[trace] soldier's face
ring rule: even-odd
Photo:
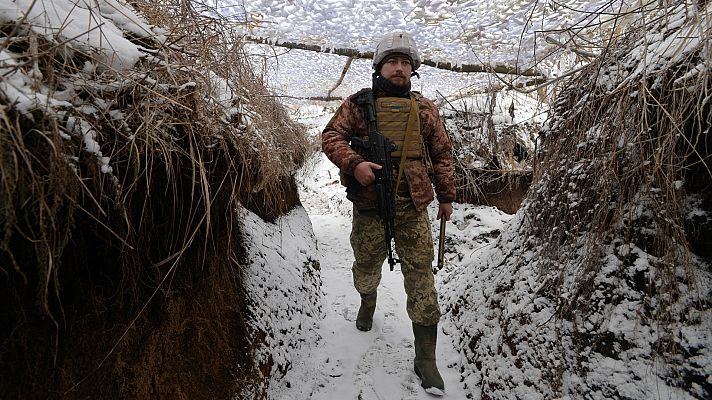
[[[384,62],[381,68],[381,75],[395,85],[400,86],[405,86],[409,83],[412,72],[412,66],[409,58],[408,57],[396,55],[389,58]]]

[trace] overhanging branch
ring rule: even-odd
[[[530,77],[535,77],[546,80],[545,76],[536,69],[532,69],[522,70],[518,68],[500,64],[492,66],[473,64],[467,64],[457,65],[447,62],[436,62],[425,58],[421,63],[435,68],[457,72],[483,72],[514,75]],[[320,46],[294,42],[276,42],[270,39],[252,36],[246,36],[245,40],[256,43],[265,44],[293,49],[297,49],[325,53],[330,53],[348,57],[373,59],[373,52],[361,52],[353,49],[341,48],[323,48]]]

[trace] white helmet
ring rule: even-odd
[[[373,62],[373,68],[377,69],[380,63],[388,56],[395,53],[401,53],[411,58],[412,62],[413,71],[417,70],[421,64],[420,56],[413,38],[409,33],[400,31],[395,31],[385,35],[378,44],[374,53]]]

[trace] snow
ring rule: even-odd
[[[595,44],[609,37],[604,34],[615,20],[617,30],[634,23],[641,7],[647,6],[634,0],[606,1],[568,1],[564,7],[554,3],[529,0],[494,0],[478,1],[464,0],[430,1],[333,0],[323,1],[299,0],[262,0],[246,2],[238,0],[212,0],[204,2],[219,13],[242,22],[245,35],[266,38],[272,43],[293,42],[317,46],[324,50],[345,48],[372,53],[383,34],[396,29],[408,31],[413,35],[423,58],[458,66],[469,64],[493,66],[500,65],[516,66],[523,69],[535,67],[547,77],[561,76],[582,65],[581,60],[570,49],[582,44],[573,45],[573,41]],[[279,68],[265,67],[270,82],[280,82],[274,89],[281,95],[306,97],[325,96],[338,80],[346,60],[345,56],[292,49],[264,46],[247,46],[261,63],[263,59]],[[456,74],[424,65],[420,69],[422,78],[414,80],[413,87],[431,99],[452,96],[472,88],[526,83],[526,77],[507,75],[494,76],[482,73],[464,73]],[[372,68],[370,59],[355,59],[341,84],[331,96],[343,97],[369,85]],[[621,10],[629,13],[618,21],[608,16]],[[565,45],[564,49],[546,42],[545,36]],[[596,55],[601,47],[594,46],[583,49]],[[597,13],[603,13],[603,18],[598,18]]]
[[[335,54],[318,54],[311,51],[292,49],[275,49],[267,45],[246,45],[246,50],[254,59],[264,63],[268,85],[279,94],[288,96],[309,97],[325,97],[340,77],[346,58]],[[466,73],[458,74],[424,65],[419,70],[421,77],[413,80],[413,89],[422,92],[425,96],[433,99],[452,94],[462,88],[487,81],[487,77],[482,74]],[[343,98],[363,88],[371,86],[372,63],[367,59],[354,59],[341,85],[331,93],[332,97]],[[285,98],[287,104],[293,103],[293,99]]]
[[[354,327],[360,299],[353,286],[350,269],[353,258],[349,242],[351,223],[351,206],[338,179],[338,169],[320,153],[302,172],[300,179],[300,198],[304,205],[272,224],[266,224],[248,213],[244,228],[249,234],[249,258],[255,262],[246,269],[254,305],[253,310],[255,327],[267,333],[263,356],[273,359],[272,378],[268,386],[268,398],[277,400],[298,398],[321,399],[430,399],[432,395],[422,389],[412,366],[414,353],[411,323],[405,311],[406,298],[399,266],[391,273],[385,265],[372,332],[361,332]],[[463,204],[454,204],[455,215],[447,225],[445,268],[436,275],[436,287],[442,291],[444,282],[463,272],[457,266],[479,249],[489,246],[511,216],[491,207],[479,207]],[[462,381],[461,371],[468,362],[454,345],[455,327],[443,316],[438,342],[438,364],[446,385],[446,398],[465,399],[470,392]],[[307,124],[311,135],[317,135],[332,115],[313,105],[293,110],[300,122]],[[303,272],[308,255],[319,261],[320,288],[306,283]],[[429,209],[434,240],[436,244],[439,224],[435,219],[436,209],[434,205]],[[300,334],[294,322],[280,320],[284,317],[300,321],[302,328],[309,327],[305,340],[297,340]],[[302,308],[307,311],[300,314],[295,311]],[[286,288],[296,287],[301,289],[290,291]]]
[[[552,277],[538,275],[545,261],[523,235],[527,224],[523,211],[513,216],[489,207],[455,204],[452,220],[447,224],[446,267],[435,276],[443,313],[438,340],[438,364],[445,380],[447,398],[480,398],[484,388],[492,398],[549,399],[555,394],[548,382],[559,378],[566,398],[585,392],[590,399],[606,398],[614,394],[635,398],[690,398],[705,391],[695,382],[688,393],[670,385],[674,372],[661,362],[647,358],[662,333],[639,319],[648,307],[633,286],[638,272],[654,278],[651,255],[628,243],[610,247],[602,273],[592,280],[591,303],[601,309],[584,320],[556,320],[560,305],[572,297],[572,284],[586,273],[576,269],[580,249],[571,248],[571,271],[558,293],[546,293]],[[315,399],[429,399],[412,370],[412,331],[405,310],[405,296],[401,272],[385,270],[372,332],[359,332],[354,325],[359,299],[349,276],[352,257],[348,240],[351,210],[334,167],[320,155],[300,173],[300,194],[303,204],[270,224],[244,209],[241,224],[247,253],[244,273],[253,329],[265,335],[252,337],[260,360],[273,368],[267,388],[249,388],[256,393],[266,389],[270,399],[310,398]],[[537,31],[584,26],[595,21],[590,11],[630,10],[638,1],[572,1],[554,11],[555,3],[506,0],[454,0],[442,1],[260,0],[220,2],[223,12],[249,22],[249,33],[279,41],[297,41],[329,48],[346,47],[370,52],[384,33],[397,28],[413,32],[425,58],[455,63],[518,63],[529,65],[552,48],[535,35]],[[34,33],[53,41],[56,36],[73,48],[99,54],[102,63],[86,62],[81,74],[125,73],[150,51],[125,39],[125,32],[163,42],[165,32],[149,25],[127,5],[117,0],[0,0],[0,23],[27,19]],[[86,116],[104,110],[119,121],[126,116],[99,101],[89,104],[74,104],[82,76],[57,93],[38,85],[41,73],[3,45],[0,49],[0,91],[30,119],[34,108],[55,114],[66,128],[65,140],[77,139],[105,173],[112,174],[111,160],[101,152],[101,134],[81,115],[68,115],[62,108],[75,107]],[[338,79],[345,57],[297,50],[280,51],[276,58],[268,45],[250,45],[247,50],[264,61],[270,84],[279,96],[324,96]],[[637,51],[600,76],[599,83],[611,90],[647,71],[668,66],[694,46],[706,45],[694,40],[696,32],[682,21],[689,11],[681,8],[671,15],[667,28],[678,32],[672,36],[648,35]],[[712,359],[706,349],[712,341],[712,316],[708,309],[696,310],[692,294],[681,299],[695,324],[692,328],[679,323],[675,344],[700,350],[684,361],[712,376]],[[413,86],[432,99],[453,99],[473,88],[500,83],[483,74],[458,74],[423,66]],[[542,122],[546,110],[526,96],[509,93],[498,99],[495,122],[503,124],[525,121]],[[315,136],[327,122],[337,104],[285,98],[295,120],[305,123]],[[371,60],[356,60],[334,95],[344,97],[370,84]],[[446,117],[466,109],[482,116],[489,112],[488,97],[469,94],[453,108],[442,107]],[[577,348],[570,337],[577,333],[603,338],[610,333],[619,341],[597,352],[590,348],[606,346],[592,341],[588,348]],[[223,116],[223,123],[240,114],[247,130],[258,117],[246,100]],[[235,94],[215,76],[215,101],[228,105]],[[710,70],[708,59],[678,80],[681,85]],[[562,66],[548,62],[541,63],[553,77],[572,66],[565,59]],[[699,288],[712,288],[712,277],[700,272]],[[587,377],[571,370],[572,360],[585,365]],[[102,90],[119,90],[122,79],[108,82]],[[433,207],[429,208],[435,241],[438,227]],[[507,108],[513,102],[517,110],[514,118],[508,115]],[[621,299],[613,305],[605,302],[608,295]],[[703,212],[692,207],[689,214],[706,217]],[[77,157],[67,155],[67,162],[77,165]],[[591,132],[591,145],[601,132]],[[191,81],[178,90],[196,85]],[[569,170],[564,159],[559,167]]]
[[[658,26],[654,26],[655,31],[646,33],[635,45],[635,49],[627,54],[618,61],[617,65],[608,66],[599,77],[597,83],[610,91],[624,87],[658,71],[663,70],[680,63],[691,51],[700,46],[710,46],[702,40],[704,32],[708,32],[712,27],[709,16],[712,11],[712,5],[708,1],[704,6],[706,10],[699,10],[696,3],[689,4],[682,2],[670,10],[663,9],[649,16],[650,20],[663,20]],[[706,63],[702,62],[692,69],[685,75],[677,79],[675,83],[681,85],[698,74],[705,72],[708,67]]]
[[[257,362],[265,364],[272,363],[271,377],[275,383],[270,386],[270,390],[278,390],[290,381],[281,378],[296,367],[291,363],[300,356],[309,357],[303,351],[305,344],[318,342],[319,337],[315,329],[322,318],[321,293],[321,279],[319,273],[319,261],[312,257],[317,253],[311,225],[304,209],[299,206],[287,215],[279,218],[275,223],[267,223],[246,209],[242,209],[240,229],[245,243],[246,259],[251,261],[244,269],[244,284],[253,332],[265,333],[264,346],[257,346]],[[254,337],[250,340],[258,344],[260,339]]]
[[[245,2],[238,0],[212,0],[205,3],[217,5],[219,12],[245,22],[245,33],[278,41],[299,42],[320,46],[325,49],[348,48],[364,51],[372,51],[380,37],[389,31],[397,29],[412,32],[425,58],[438,62],[449,62],[456,65],[469,64],[496,64],[500,63],[530,67],[540,58],[559,48],[546,43],[542,38],[546,35],[555,37],[567,44],[569,37],[563,30],[570,28],[582,37],[594,38],[598,30],[611,22],[609,18],[599,19],[597,13],[609,13],[633,7],[638,1],[575,0],[566,2],[566,6],[559,6],[555,3],[526,0],[490,0],[406,1],[390,2],[379,0],[333,0],[323,1],[301,0],[260,0]]]
[[[85,61],[82,73],[89,75],[103,72],[116,73],[127,73],[144,54],[144,49],[125,38],[124,33],[128,32],[140,37],[146,37],[156,40],[165,41],[164,31],[151,26],[130,7],[117,0],[102,0],[96,1],[0,0],[0,23],[22,21],[29,24],[34,35],[42,36],[48,43],[61,43],[64,51],[71,52],[77,50],[92,55],[91,61]],[[119,184],[109,158],[101,152],[101,133],[95,129],[90,121],[94,120],[100,108],[117,120],[124,117],[118,110],[109,110],[107,103],[99,99],[85,101],[78,96],[76,88],[82,86],[82,76],[78,75],[75,80],[60,83],[57,88],[44,86],[42,75],[34,59],[31,69],[26,67],[24,57],[10,50],[8,39],[3,37],[0,52],[0,89],[10,103],[28,119],[34,120],[33,110],[40,110],[45,115],[56,118],[67,131],[61,134],[65,140],[71,140],[71,134],[79,139],[84,150],[95,158],[101,172],[108,175],[114,184]],[[75,166],[74,156],[64,155],[69,164]],[[37,41],[36,36],[31,36],[29,52],[33,52],[33,41]],[[76,114],[71,116],[66,110],[73,110]],[[91,85],[91,81],[83,81],[87,85]],[[118,84],[118,79],[111,84]]]
[[[100,65],[85,64],[85,72],[90,73],[97,69],[104,70],[108,69],[123,71],[133,67],[142,55],[142,47],[136,45],[124,38],[124,31],[130,32],[142,37],[151,37],[158,40],[165,40],[162,31],[151,27],[131,8],[116,0],[80,1],[18,0],[0,0],[0,22],[7,22],[23,20],[29,23],[33,32],[44,37],[50,42],[60,40],[69,47],[95,54]],[[60,102],[53,96],[47,96],[48,88],[36,88],[33,82],[40,81],[39,71],[25,72],[11,52],[3,47],[0,51],[0,71],[3,75],[0,88],[8,97],[8,101],[16,103],[16,108],[32,119],[30,109],[50,107],[54,108],[69,105]]]
[[[580,249],[571,248],[571,266],[558,293],[546,293],[555,277],[539,275],[546,260],[527,243],[524,212],[513,217],[490,208],[456,204],[452,220],[448,225],[446,267],[436,278],[443,315],[438,345],[439,365],[446,381],[447,398],[481,398],[484,392],[491,398],[549,399],[554,397],[603,399],[615,397],[688,399],[705,391],[695,382],[687,392],[672,385],[674,371],[666,364],[651,357],[662,332],[640,315],[655,304],[645,304],[634,284],[637,276],[656,276],[649,255],[631,244],[609,249],[608,263],[594,279],[590,302],[598,310],[582,320],[560,318],[560,307],[574,299],[576,285],[587,273],[577,269]],[[350,206],[338,181],[338,172],[323,158],[304,173],[301,198],[311,218],[321,258],[325,315],[319,326],[319,342],[310,350],[302,349],[309,359],[300,358],[299,367],[287,374],[289,390],[282,384],[269,398],[420,398],[428,395],[418,388],[410,364],[412,338],[402,302],[402,283],[396,273],[384,272],[384,281],[378,293],[388,293],[388,301],[378,303],[374,332],[364,334],[353,327],[359,299],[348,276],[351,258],[348,241]],[[281,55],[269,58],[270,48],[255,45],[248,48],[262,58],[273,90],[287,96],[324,96],[339,76],[345,58],[329,54],[319,55],[300,50],[276,51]],[[468,110],[485,136],[484,117],[490,112],[488,95],[471,95],[455,100],[465,88],[488,83],[476,74],[454,74],[424,66],[413,86],[434,99],[450,98],[440,106],[452,135],[472,135],[454,128],[448,118]],[[500,92],[492,120],[501,125],[524,121],[543,122],[546,108],[526,96]],[[311,134],[317,134],[339,102],[317,103],[286,97],[285,101],[299,121],[311,126]],[[695,329],[680,328],[680,340],[686,348],[699,349],[710,343],[711,312],[689,308],[699,323]],[[342,97],[370,84],[370,60],[354,60],[344,82],[333,94]],[[586,178],[587,164],[571,164],[563,158],[558,167],[579,179]],[[693,360],[698,367],[691,376],[702,370],[712,375],[708,353],[702,353]],[[603,132],[592,130],[579,148],[595,147]],[[610,69],[610,75],[622,79],[634,76],[623,68]],[[613,90],[621,81],[605,78],[601,82]],[[506,107],[515,101],[516,116],[513,122]],[[701,287],[709,287],[710,277],[700,276]],[[628,266],[622,261],[634,253],[634,262]],[[564,193],[573,201],[581,197],[576,193]],[[559,381],[562,387],[555,389],[549,383]],[[570,190],[577,190],[577,181],[571,181]],[[676,28],[685,29],[684,25],[673,23]]]
[[[129,31],[141,37],[161,35],[160,31],[154,32],[141,16],[125,5],[116,0],[100,0],[96,1],[80,0],[76,1],[22,0],[13,1],[3,0],[0,4],[0,21],[4,22],[24,19],[31,24],[33,32],[51,39],[55,35],[80,50],[100,51],[103,56],[101,67],[122,70],[131,68],[141,56],[140,47],[124,38],[123,31]]]

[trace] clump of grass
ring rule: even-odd
[[[175,361],[176,368],[189,372],[192,366],[178,360],[189,353],[210,354],[224,361],[206,364],[232,372],[223,377],[235,394],[237,358],[249,370],[251,363],[242,314],[239,258],[238,207],[243,204],[268,220],[286,212],[297,202],[293,176],[312,152],[304,128],[291,120],[249,65],[233,21],[209,15],[189,1],[132,1],[153,25],[165,28],[163,35],[125,33],[126,38],[141,45],[147,54],[131,69],[119,70],[107,65],[102,54],[34,33],[26,21],[2,24],[2,50],[18,55],[17,69],[34,80],[33,85],[50,98],[61,91],[74,95],[63,104],[47,103],[21,111],[0,92],[0,292],[7,311],[2,314],[0,365],[10,373],[0,383],[18,395],[32,393],[39,397],[52,392],[93,396],[113,385],[90,387],[85,384],[89,375],[112,381],[111,369],[134,384],[113,386],[112,395],[141,392],[149,398],[157,377],[166,377],[163,368]],[[170,349],[159,337],[176,337],[190,330],[204,332],[185,341],[185,348]],[[205,373],[172,392],[180,399],[191,388],[198,393],[210,373]],[[140,365],[156,356],[164,362],[142,372]],[[152,337],[144,352],[135,347],[142,337]],[[182,307],[188,299],[206,304],[202,307]],[[27,368],[7,369],[23,359]],[[87,134],[99,147],[89,151]],[[203,314],[215,317],[215,323],[205,323]],[[90,346],[94,354],[85,354],[81,346]],[[28,382],[23,390],[16,382]]]
[[[688,14],[685,24],[668,23],[673,16],[680,18],[680,8],[670,4],[670,9],[651,10],[635,29],[631,29],[626,37],[608,46],[604,54],[593,62],[564,88],[553,108],[554,116],[545,130],[526,210],[527,224],[548,261],[540,263],[542,276],[560,276],[547,284],[547,290],[558,291],[565,283],[575,294],[560,305],[559,315],[568,319],[576,315],[587,315],[587,301],[595,287],[592,282],[606,264],[604,257],[611,247],[639,248],[653,257],[655,267],[646,290],[655,303],[653,318],[661,328],[686,318],[675,305],[680,296],[681,286],[694,288],[696,274],[690,245],[695,239],[689,230],[687,200],[691,195],[704,195],[712,182],[710,142],[712,79],[700,70],[709,69],[709,13]],[[694,48],[673,47],[690,38],[686,33],[690,28],[699,38]],[[659,31],[664,39],[657,43],[646,42],[646,33]],[[657,46],[670,46],[658,57],[640,56],[641,52],[661,52]],[[576,271],[563,271],[564,266],[570,266],[572,257],[581,259]],[[564,274],[575,276],[574,282],[565,282]],[[646,66],[646,58],[654,61]]]

